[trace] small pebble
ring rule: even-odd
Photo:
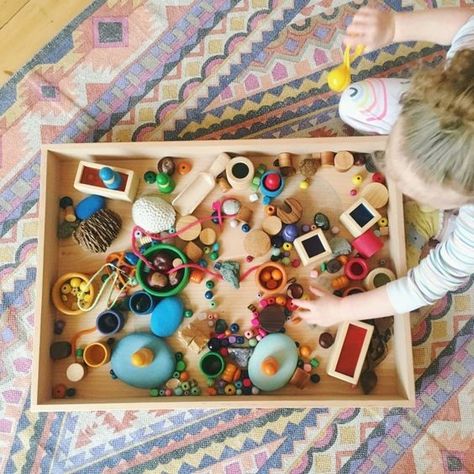
[[[65,322],[64,320],[56,320],[54,324],[54,334],[58,335],[62,334],[63,331],[66,323]]]
[[[334,342],[334,338],[333,337],[330,333],[326,332],[325,332],[321,334],[319,338],[319,342],[320,346],[324,348],[328,348],[331,347]]]

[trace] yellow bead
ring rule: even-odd
[[[66,295],[70,293],[71,293],[71,289],[72,289],[70,284],[66,283],[61,286],[61,294]]]
[[[286,304],[286,298],[283,296],[277,296],[275,300],[276,304],[283,306],[287,305]]]
[[[88,283],[86,281],[82,281],[79,286],[80,290],[83,292],[85,292],[86,291],[88,287]]]
[[[88,303],[91,302],[92,298],[92,296],[88,293],[86,293],[83,298],[84,302]]]
[[[301,181],[299,185],[300,189],[305,190],[309,188],[309,182],[306,180],[302,180],[304,181]]]
[[[293,247],[293,245],[291,243],[287,242],[286,241],[283,245],[283,250],[286,251],[291,251]]]
[[[75,277],[71,279],[70,282],[71,287],[76,288],[80,287],[80,284],[84,281],[81,278]]]
[[[363,180],[363,179],[362,175],[358,174],[352,177],[352,182],[354,186],[360,186],[362,184]]]
[[[388,219],[386,217],[382,217],[378,222],[379,227],[386,227],[388,224]]]

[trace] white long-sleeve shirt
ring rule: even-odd
[[[474,204],[461,207],[455,223],[453,232],[424,259],[415,267],[408,272],[407,276],[387,284],[387,288],[390,300],[397,313],[404,313],[435,302],[441,298],[449,291],[458,289],[474,271]],[[474,50],[474,15],[463,26],[454,37],[452,45],[447,54],[447,60],[451,59],[458,50],[469,48]],[[465,157],[471,160],[474,167],[474,157]]]

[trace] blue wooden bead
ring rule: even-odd
[[[245,340],[243,336],[237,336],[236,339],[236,344],[244,344]]]
[[[209,290],[204,293],[205,298],[210,300],[210,299],[214,298],[212,297],[214,296],[212,291]]]
[[[247,224],[243,224],[241,228],[241,229],[244,233],[248,233],[250,230],[250,226]]]
[[[238,324],[236,323],[232,323],[230,326],[230,331],[235,334],[236,333],[240,330],[238,329],[240,329]]]

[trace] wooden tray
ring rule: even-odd
[[[73,182],[79,160],[88,160],[135,170],[140,178],[146,170],[156,170],[157,159],[166,156],[182,157],[193,161],[193,171],[185,176],[176,175],[177,186],[173,196],[179,193],[193,174],[205,169],[220,152],[238,153],[248,157],[256,164],[263,162],[270,167],[276,155],[282,152],[293,153],[295,162],[316,152],[348,150],[363,152],[385,149],[386,137],[348,137],[341,138],[180,142],[114,143],[45,145],[42,150],[41,175],[40,220],[34,348],[34,367],[32,381],[32,411],[55,411],[127,409],[186,408],[349,406],[414,406],[415,399],[410,327],[408,314],[395,317],[394,335],[389,344],[389,355],[376,370],[379,381],[374,391],[368,395],[344,382],[326,375],[324,367],[330,350],[320,348],[317,342],[321,330],[304,324],[287,324],[287,333],[296,340],[315,348],[314,355],[322,363],[317,371],[321,377],[320,384],[311,384],[302,390],[290,385],[276,392],[249,396],[150,397],[148,390],[136,389],[110,377],[108,364],[98,369],[91,369],[82,381],[74,385],[65,379],[65,369],[73,358],[53,362],[49,355],[50,344],[55,340],[69,340],[74,333],[94,325],[96,310],[77,317],[60,315],[67,322],[62,336],[54,336],[53,328],[56,311],[51,302],[50,293],[55,280],[65,272],[76,271],[93,274],[104,262],[104,255],[92,255],[70,240],[57,241],[58,198],[69,194],[76,202],[85,196],[73,189]],[[338,225],[338,217],[355,199],[348,193],[352,187],[351,178],[358,170],[357,166],[345,173],[339,173],[332,167],[322,167],[314,177],[310,188],[304,192],[298,186],[302,176],[290,178],[284,192],[275,202],[281,202],[284,197],[294,196],[304,203],[305,213],[301,222],[311,222],[315,211],[325,212],[333,223]],[[229,322],[237,322],[243,331],[249,326],[251,317],[246,305],[257,301],[254,280],[249,277],[238,292],[222,281],[216,287],[219,315]],[[390,198],[387,214],[390,227],[390,237],[377,258],[388,257],[393,270],[400,276],[406,272],[402,196],[388,183]],[[249,265],[244,262],[243,233],[227,225],[220,238],[222,259],[240,258],[244,271]],[[107,206],[123,215],[123,229],[109,251],[130,249],[131,203],[113,200]],[[182,294],[186,304],[196,312],[208,309],[208,303],[203,296],[205,289],[204,282],[199,285],[190,283]],[[180,347],[179,341],[169,338],[172,349],[184,351],[190,374],[197,379],[202,390],[206,393],[206,384],[196,365],[201,356]],[[248,203],[249,191],[236,193],[231,191],[227,195],[238,196],[254,209],[252,225],[258,229],[264,212],[262,202]],[[76,387],[77,392],[74,398],[52,399],[52,388],[57,382]],[[149,317],[137,317],[130,313],[124,331],[147,330]],[[198,215],[209,215],[211,202],[222,195],[217,186],[197,211]],[[298,275],[298,281],[307,287],[310,267],[289,270],[289,276]],[[140,180],[138,195],[144,191],[153,192],[156,188]],[[81,339],[81,344],[100,339],[96,333]],[[266,260],[257,258],[252,265]]]

